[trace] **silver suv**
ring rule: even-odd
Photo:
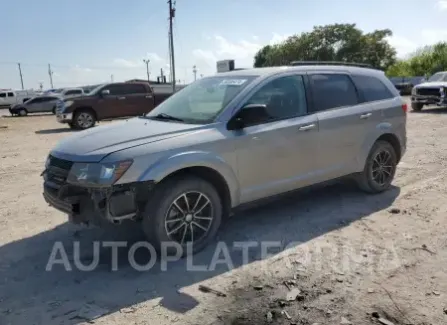
[[[150,242],[159,250],[163,242],[176,243],[194,253],[205,247],[216,234],[222,221],[238,206],[314,184],[349,175],[355,177],[361,189],[371,193],[379,193],[389,188],[395,174],[396,166],[406,149],[406,105],[393,85],[381,71],[359,67],[335,65],[328,66],[302,65],[233,71],[198,80],[175,94],[145,116],[86,130],[64,139],[52,150],[47,160],[44,173],[44,198],[50,205],[68,214],[71,222],[92,224],[119,223],[127,218],[140,222]]]

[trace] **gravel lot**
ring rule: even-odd
[[[169,263],[167,271],[162,271],[158,262],[150,271],[140,272],[129,266],[127,248],[120,249],[117,262],[118,270],[114,271],[109,248],[101,248],[99,267],[84,273],[74,266],[74,247],[80,242],[80,258],[86,265],[93,258],[93,241],[128,240],[132,242],[143,238],[139,229],[131,224],[104,230],[78,227],[68,224],[64,215],[47,206],[41,195],[41,174],[47,153],[58,140],[73,133],[70,129],[57,123],[52,115],[29,116],[24,118],[0,117],[0,324],[116,324],[265,324],[380,324],[378,316],[395,324],[447,324],[447,241],[445,236],[447,225],[446,174],[447,140],[447,110],[436,108],[408,114],[408,150],[398,169],[393,189],[380,195],[365,195],[348,183],[297,193],[275,202],[236,215],[223,226],[219,240],[227,244],[233,266],[230,270],[223,262],[209,271],[187,271],[186,260]],[[242,252],[232,244],[240,241],[280,242],[283,247],[268,249],[271,256],[263,258],[262,250],[258,247],[249,250],[249,264],[242,265]],[[45,270],[55,242],[62,242],[74,270],[66,271],[62,265],[56,265],[50,272]],[[194,265],[210,265],[216,247],[211,247],[193,258]],[[200,284],[225,293],[225,297],[199,290]],[[138,250],[136,257],[140,264],[147,260],[147,253]],[[287,292],[298,296],[292,301],[286,301]]]

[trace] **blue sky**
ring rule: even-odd
[[[147,77],[143,58],[150,58],[151,75],[159,75],[161,67],[168,73],[168,8],[165,0],[47,0],[43,1],[25,0],[0,0],[2,15],[0,26],[2,34],[0,57],[0,88],[20,88],[17,62],[21,62],[25,88],[37,88],[41,81],[45,88],[49,87],[48,62],[52,64],[54,87],[65,87],[110,81],[112,73],[115,81]],[[421,46],[447,39],[447,0],[373,0],[369,1],[349,0],[177,0],[174,26],[177,79],[189,82],[193,79],[192,66],[197,65],[198,74],[209,75],[215,72],[215,61],[219,59],[235,59],[236,67],[248,67],[252,65],[254,53],[264,45],[278,42],[290,35],[310,30],[313,26],[335,23],[356,23],[364,32],[389,27],[394,33],[390,41],[397,49],[400,56],[404,56]]]

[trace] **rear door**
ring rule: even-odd
[[[154,100],[152,92],[149,85],[145,85],[140,83],[129,83],[123,86],[123,87],[126,104],[126,115],[131,116],[136,116],[145,114],[151,111],[154,107]]]
[[[312,91],[313,103],[313,107],[317,114],[319,126],[319,135],[317,161],[319,172],[322,176],[323,181],[342,176],[353,172],[356,168],[356,164],[367,130],[374,122],[380,120],[380,111],[374,110],[368,103],[364,103],[350,75],[339,71],[335,73],[330,71],[308,73]]]

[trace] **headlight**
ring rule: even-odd
[[[64,107],[70,107],[74,102],[71,100],[67,101],[64,101]]]
[[[74,185],[93,186],[108,186],[113,184],[120,179],[123,174],[129,169],[133,161],[131,160],[124,161],[113,163],[74,163],[70,170],[67,180],[67,182]]]
[[[413,94],[411,95],[416,95],[417,93],[417,88],[415,87],[413,87],[411,93]]]
[[[50,167],[50,163],[51,161],[50,156],[48,156],[45,163],[45,169],[48,169],[49,165]]]

